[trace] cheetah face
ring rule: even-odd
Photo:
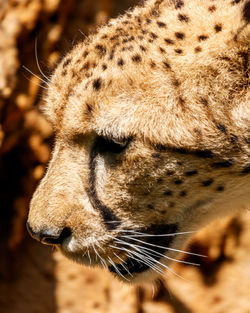
[[[156,141],[154,136],[171,137],[171,126],[168,120],[162,122],[162,112],[151,110],[152,117],[144,116],[141,111],[141,106],[148,105],[137,101],[139,112],[134,109],[134,102],[121,102],[134,97],[126,94],[123,101],[120,96],[107,98],[120,103],[105,103],[105,97],[99,106],[78,105],[78,95],[70,101],[64,112],[64,116],[58,129],[53,156],[46,174],[32,199],[28,223],[32,234],[43,243],[56,245],[66,256],[82,264],[104,266],[123,280],[136,282],[154,277],[163,271],[176,257],[176,253],[181,249],[192,233],[197,230],[216,216],[222,215],[234,207],[242,207],[248,198],[245,191],[247,175],[243,175],[241,166],[227,157],[222,157],[216,150],[215,146],[211,149],[187,147],[184,143],[189,142],[188,128],[174,129],[177,133],[185,133],[187,137],[183,144],[174,146],[170,139]],[[162,135],[161,130],[162,125],[167,125]],[[154,100],[147,98],[145,102],[150,103]],[[125,112],[120,115],[119,107]],[[231,175],[232,169],[237,174]],[[91,100],[95,99],[91,92]]]
[[[249,141],[249,91],[247,87],[245,71],[247,45],[239,44],[241,52],[236,59],[234,50],[230,60],[243,64],[241,68],[228,71],[229,60],[220,56],[224,51],[217,51],[212,47],[213,54],[206,54],[198,60],[193,56],[181,54],[172,41],[163,40],[167,46],[159,51],[159,43],[166,26],[164,22],[152,24],[145,34],[146,38],[141,38],[141,26],[128,39],[123,27],[124,35],[114,37],[120,26],[132,27],[119,21],[105,28],[88,42],[79,44],[60,64],[53,75],[49,87],[45,112],[53,124],[56,132],[55,148],[46,174],[35,193],[31,202],[28,223],[28,228],[32,236],[43,243],[55,245],[68,257],[82,264],[103,266],[125,281],[137,282],[160,274],[175,258],[192,233],[215,218],[249,205]],[[181,10],[176,4],[168,8],[170,16],[185,16],[178,23],[191,23],[191,17],[170,10]],[[189,47],[194,52],[195,48],[188,40],[187,47],[182,43],[182,49]],[[230,111],[225,111],[225,105],[231,97]],[[161,28],[157,36],[153,31],[156,27]],[[162,1],[162,9],[170,3]],[[227,47],[223,41],[218,47]],[[168,48],[170,57],[164,55]],[[128,47],[134,42],[133,49]]]

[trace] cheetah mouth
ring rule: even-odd
[[[149,228],[145,230],[135,231],[125,231],[121,233],[123,234],[118,236],[113,240],[117,245],[116,249],[125,252],[129,256],[124,262],[115,264],[115,263],[108,267],[109,271],[119,276],[133,276],[133,274],[139,274],[151,269],[156,271],[161,269],[161,264],[160,260],[165,256],[165,252],[167,252],[173,242],[178,230],[178,226],[175,224],[168,224],[164,225],[154,225]]]

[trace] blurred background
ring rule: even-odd
[[[246,213],[216,222],[195,235],[188,247],[189,251],[207,255],[206,258],[179,256],[184,260],[199,263],[198,267],[176,263],[171,268],[178,274],[168,273],[155,283],[142,286],[126,286],[113,279],[109,273],[96,269],[88,269],[72,263],[50,247],[43,246],[31,239],[26,232],[25,225],[29,202],[36,186],[44,173],[53,143],[53,135],[52,128],[40,113],[39,108],[43,100],[43,89],[40,85],[41,74],[35,59],[35,43],[37,39],[37,52],[40,65],[45,75],[50,75],[58,61],[84,36],[94,32],[111,17],[115,17],[139,1],[132,0],[0,0],[0,227],[0,313],[157,313],[250,313],[250,214]]]

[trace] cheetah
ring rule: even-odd
[[[216,218],[249,208],[250,201],[250,106],[249,75],[250,0],[148,0],[102,27],[93,35],[76,45],[62,60],[49,80],[44,113],[55,128],[56,137],[53,154],[46,173],[32,198],[27,225],[30,235],[45,244],[57,246],[65,256],[81,264],[105,267],[122,281],[138,282],[154,278],[173,261],[193,233]]]

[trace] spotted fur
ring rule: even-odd
[[[249,40],[250,36],[249,15],[250,1],[217,0],[213,1],[195,0],[148,0],[119,18],[112,20],[95,35],[78,44],[60,63],[51,78],[44,111],[56,130],[56,140],[53,155],[47,172],[31,201],[28,226],[32,235],[43,242],[58,245],[64,254],[85,265],[91,262],[105,265],[125,279],[136,281],[149,277],[155,269],[163,269],[159,263],[168,264],[175,254],[174,249],[180,249],[187,240],[189,235],[168,236],[176,232],[181,233],[197,230],[215,218],[248,207],[250,200],[250,109],[249,74]],[[145,233],[137,247],[131,234]],[[151,247],[151,258],[145,253]],[[96,253],[98,261],[93,261]]]

